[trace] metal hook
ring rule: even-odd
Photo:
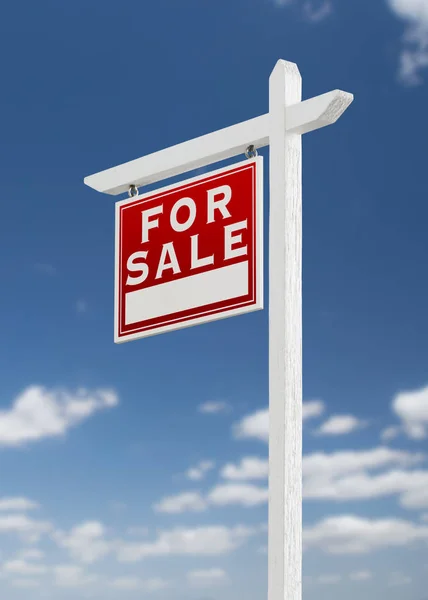
[[[130,198],[137,196],[139,193],[139,191],[137,187],[133,184],[129,186],[128,194]]]
[[[246,158],[248,159],[256,157],[258,154],[257,150],[254,145],[249,145],[246,150],[245,153]]]

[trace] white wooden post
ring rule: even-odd
[[[301,102],[301,77],[296,64],[279,60],[271,75],[269,85],[269,113],[176,145],[84,178],[85,184],[100,192],[117,195],[127,191],[131,185],[145,185],[243,153],[251,143],[256,149],[270,144],[270,190],[269,337],[269,491],[268,600],[301,600],[302,530],[302,302],[301,279],[302,237],[301,135],[336,122],[353,100],[353,95],[338,89]]]
[[[269,84],[270,146],[269,306],[269,473],[268,600],[301,600],[302,532],[302,302],[301,279],[302,237],[301,134],[286,132],[286,107],[301,101],[301,76],[295,64],[279,60],[271,75]]]

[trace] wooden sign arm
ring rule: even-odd
[[[130,185],[142,186],[172,177],[244,153],[250,144],[258,148],[269,145],[269,113],[176,145],[86,177],[84,183],[97,191],[113,195],[117,195],[127,192]],[[286,116],[286,132],[303,134],[333,123],[340,117],[353,100],[353,95],[339,90],[335,90],[287,107]]]

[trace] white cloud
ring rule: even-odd
[[[227,402],[221,401],[209,401],[202,404],[198,406],[198,411],[204,414],[216,414],[229,412],[231,407]]]
[[[400,59],[400,63],[399,78],[404,84],[412,86],[418,85],[423,82],[419,72],[428,67],[428,46],[425,32],[421,33],[416,36],[413,44],[413,48],[407,48],[403,49]],[[418,41],[417,38],[421,38]]]
[[[2,571],[7,574],[21,575],[26,576],[32,576],[44,574],[47,572],[47,567],[43,565],[39,564],[35,564],[21,559],[16,559],[5,562],[2,566]]]
[[[329,0],[322,0],[321,2],[315,3],[310,1],[303,3],[304,14],[308,20],[315,23],[319,22],[323,20],[332,14],[333,10],[333,6]]]
[[[219,474],[225,479],[234,480],[266,479],[268,475],[269,468],[268,459],[264,459],[257,457],[244,457],[238,465],[229,463],[224,466]]]
[[[197,466],[189,468],[186,474],[187,478],[191,480],[198,481],[203,479],[207,472],[211,471],[215,467],[215,463],[212,461],[200,461]]]
[[[428,23],[428,4],[427,0],[388,0],[391,7],[399,17],[412,21],[415,23]]]
[[[424,455],[420,453],[413,453],[405,451],[395,450],[383,446],[368,450],[352,451],[339,451],[328,454],[329,453],[317,452],[304,456],[303,461],[303,473],[304,477],[335,477],[364,470],[372,470],[382,468],[393,465],[408,466],[412,466],[419,463],[424,459]]]
[[[396,16],[407,23],[407,29],[403,40],[404,44],[400,60],[400,66],[399,77],[402,82],[409,85],[415,85],[421,82],[420,71],[428,66],[428,0],[388,0],[389,6]]]
[[[207,497],[208,503],[219,506],[234,505],[239,505],[247,507],[252,507],[267,502],[268,498],[268,489],[264,487],[259,487],[254,485],[241,483],[241,484],[230,483],[218,485],[211,490]]]
[[[31,519],[28,516],[20,514],[12,514],[10,515],[0,516],[0,534],[4,533],[9,534],[15,534],[26,541],[33,543],[38,541],[42,535],[48,533],[52,528],[51,523]]]
[[[267,502],[268,496],[268,492],[267,488],[244,483],[227,483],[217,485],[204,497],[198,492],[185,492],[172,496],[161,499],[153,508],[157,512],[173,514],[178,514],[186,512],[201,512],[206,510],[210,506],[217,506],[238,505],[248,507],[255,506]]]
[[[39,587],[41,583],[40,580],[24,578],[25,579],[12,579],[11,583],[13,587],[30,589],[33,588]]]
[[[329,454],[315,453],[303,457],[303,496],[306,500],[311,499],[340,501],[359,500],[397,495],[402,506],[409,509],[428,508],[428,470],[403,470],[419,463],[424,459],[424,455],[381,447],[366,451],[340,451]],[[210,504],[221,505],[238,504],[242,506],[253,506],[266,502],[268,497],[268,488],[242,484],[217,485],[205,498]],[[266,479],[268,474],[268,460],[254,457],[246,457],[238,465],[228,464],[220,471],[224,478],[236,481],[244,481],[254,479]],[[391,466],[400,467],[380,473],[371,472]]]
[[[149,529],[146,527],[129,527],[126,532],[128,535],[133,536],[140,537],[144,537],[149,534]]]
[[[388,581],[388,585],[392,587],[398,586],[405,585],[412,583],[412,579],[404,574],[400,572],[394,572],[392,573],[391,573]]]
[[[389,441],[396,438],[399,434],[401,429],[397,426],[390,426],[386,428],[381,432],[381,437],[382,441]]]
[[[233,426],[233,433],[235,438],[240,439],[258,439],[262,441],[268,442],[269,436],[269,413],[268,409],[262,409],[244,417],[242,420]],[[316,400],[316,401],[303,402],[303,411],[302,415],[304,420],[317,417],[323,413],[325,408],[323,402]]]
[[[323,402],[318,400],[303,402],[303,407],[302,411],[303,420],[319,417],[323,414],[325,410],[325,406]]]
[[[257,439],[267,442],[269,437],[269,413],[267,408],[262,410],[259,410],[245,417],[238,423],[234,425],[233,430],[234,436],[238,439],[246,439],[250,438]]]
[[[428,434],[428,386],[421,389],[410,391],[406,391],[398,393],[393,400],[392,405],[392,410],[400,419],[405,433],[411,438],[418,440],[426,438]]]
[[[48,263],[36,263],[34,266],[35,270],[36,270],[41,273],[47,275],[52,276],[56,275],[57,271],[55,267],[52,265]]]
[[[371,580],[370,579],[372,578],[372,573],[367,570],[363,570],[361,571],[354,572],[349,575],[349,578],[353,581],[361,581],[359,582]]]
[[[159,512],[173,514],[177,514],[185,512],[202,512],[208,507],[205,501],[198,492],[185,492],[174,496],[165,497],[153,507],[156,512]]]
[[[403,470],[419,463],[424,459],[424,455],[380,447],[369,451],[359,451],[337,452],[329,455],[318,453],[304,457],[303,464],[303,489],[305,498],[341,501],[350,500],[375,498],[393,495],[399,495],[401,505],[407,508],[423,508],[428,505],[428,470]],[[401,467],[381,473],[370,473],[372,471],[391,466]]]
[[[223,569],[217,568],[209,568],[211,569],[198,570],[194,570],[187,573],[187,578],[188,584],[192,587],[204,588],[205,587],[211,587],[215,585],[224,584],[228,582],[228,577],[226,573]]]
[[[88,585],[97,581],[97,575],[88,575],[80,565],[68,564],[55,566],[53,570],[54,576],[54,584],[60,587],[79,587]]]
[[[127,510],[128,507],[127,504],[121,501],[114,501],[110,503],[110,507],[112,510],[113,511],[117,513],[122,513]]]
[[[337,500],[348,500],[376,498],[398,494],[400,495],[400,503],[407,508],[421,508],[428,507],[428,471],[415,471],[409,472],[396,470],[377,475],[371,475],[364,473],[356,474],[323,483],[319,480],[314,480],[305,487],[304,494],[305,498],[311,498]]]
[[[142,585],[142,580],[136,577],[122,577],[114,579],[111,583],[111,585],[116,588],[123,590],[134,590],[141,589]]]
[[[34,560],[36,561],[41,560],[45,557],[45,553],[41,550],[37,548],[25,548],[18,552],[18,558],[24,560]]]
[[[142,543],[121,543],[117,548],[117,557],[120,562],[136,562],[152,556],[188,555],[195,556],[212,556],[230,553],[245,543],[250,537],[256,533],[255,529],[243,526],[229,528],[225,526],[208,526],[190,529],[180,528],[160,532],[155,541]]]
[[[305,549],[316,548],[332,554],[360,554],[369,553],[383,548],[405,546],[415,542],[428,540],[428,527],[415,524],[409,521],[397,519],[371,519],[363,518],[353,515],[343,515],[326,518],[315,525],[304,529],[303,538]]]
[[[115,579],[110,583],[113,587],[124,591],[135,590],[147,591],[152,592],[163,589],[169,586],[167,582],[160,578],[155,578],[144,580],[138,577],[120,577]]]
[[[153,578],[146,580],[143,582],[143,586],[144,590],[151,592],[157,591],[169,587],[169,583],[161,578]]]
[[[137,590],[142,588],[142,580],[137,577],[118,577],[111,582],[112,586],[120,590]]]
[[[385,447],[379,447],[365,451],[341,451],[330,453],[313,453],[303,457],[303,495],[305,499],[344,501],[398,495],[401,505],[407,508],[423,508],[428,506],[428,470],[404,470],[418,464],[426,458],[423,454],[390,449]],[[218,484],[204,496],[198,492],[186,492],[163,499],[155,507],[157,511],[173,513],[194,512],[206,510],[208,506],[219,506],[238,505],[246,507],[256,506],[268,502],[268,487],[245,483],[251,480],[266,480],[268,476],[268,459],[252,456],[242,458],[238,464],[228,463],[221,469],[220,474],[229,483]],[[389,467],[387,472],[376,472]]]
[[[336,574],[328,574],[326,575],[322,575],[317,578],[317,582],[324,585],[333,585],[339,583],[342,579],[340,575]]]
[[[77,301],[75,306],[76,310],[77,313],[80,314],[86,313],[88,310],[88,303],[84,300],[81,299]]]
[[[37,386],[32,386],[25,389],[15,400],[10,409],[0,411],[0,446],[18,446],[45,438],[62,436],[71,428],[89,417],[98,411],[116,406],[119,402],[116,393],[111,390],[96,390],[92,392],[82,389],[74,393],[59,390],[55,391]]]
[[[352,432],[365,426],[366,422],[359,419],[352,415],[333,415],[319,427],[316,433],[320,435],[344,435]]]
[[[0,499],[0,511],[6,511],[10,512],[15,511],[23,512],[33,510],[39,508],[39,505],[35,502],[26,498],[22,497],[4,497]]]
[[[105,539],[106,528],[100,522],[94,521],[88,521],[74,527],[68,533],[61,531],[55,531],[52,536],[54,540],[59,546],[68,550],[72,558],[81,562],[88,563],[93,563],[100,559],[105,557],[112,549],[112,544]]]
[[[306,480],[316,478],[329,479],[353,473],[387,467],[393,465],[412,466],[422,462],[425,458],[423,454],[390,449],[385,447],[380,447],[365,451],[339,451],[328,454],[320,452],[303,456],[303,475]],[[268,475],[268,459],[252,456],[243,458],[238,464],[228,463],[219,472],[224,479],[244,481],[254,479],[266,479]]]

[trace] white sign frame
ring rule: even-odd
[[[218,320],[253,312],[263,309],[264,276],[263,271],[263,192],[263,157],[258,156],[206,173],[130,198],[115,202],[115,277],[114,306],[114,343],[121,343],[153,336]],[[215,313],[193,318],[185,323],[175,323],[130,334],[125,337],[118,336],[120,312],[119,308],[119,294],[120,290],[119,271],[119,247],[120,233],[119,229],[120,223],[119,214],[122,207],[126,206],[153,196],[165,195],[179,187],[189,186],[210,177],[222,176],[233,169],[252,164],[256,165],[255,197],[254,248],[254,271],[256,283],[255,288],[256,299],[254,304],[244,306]]]
[[[336,90],[301,102],[301,76],[296,64],[278,59],[269,79],[269,113],[252,119],[176,145],[85,178],[84,183],[98,191],[114,195],[126,192],[131,185],[139,186],[158,181],[244,153],[250,144],[258,148],[270,145],[269,306],[269,489],[268,560],[268,600],[301,600],[302,594],[302,302],[301,279],[302,236],[301,135],[336,122],[353,100],[353,94]]]

